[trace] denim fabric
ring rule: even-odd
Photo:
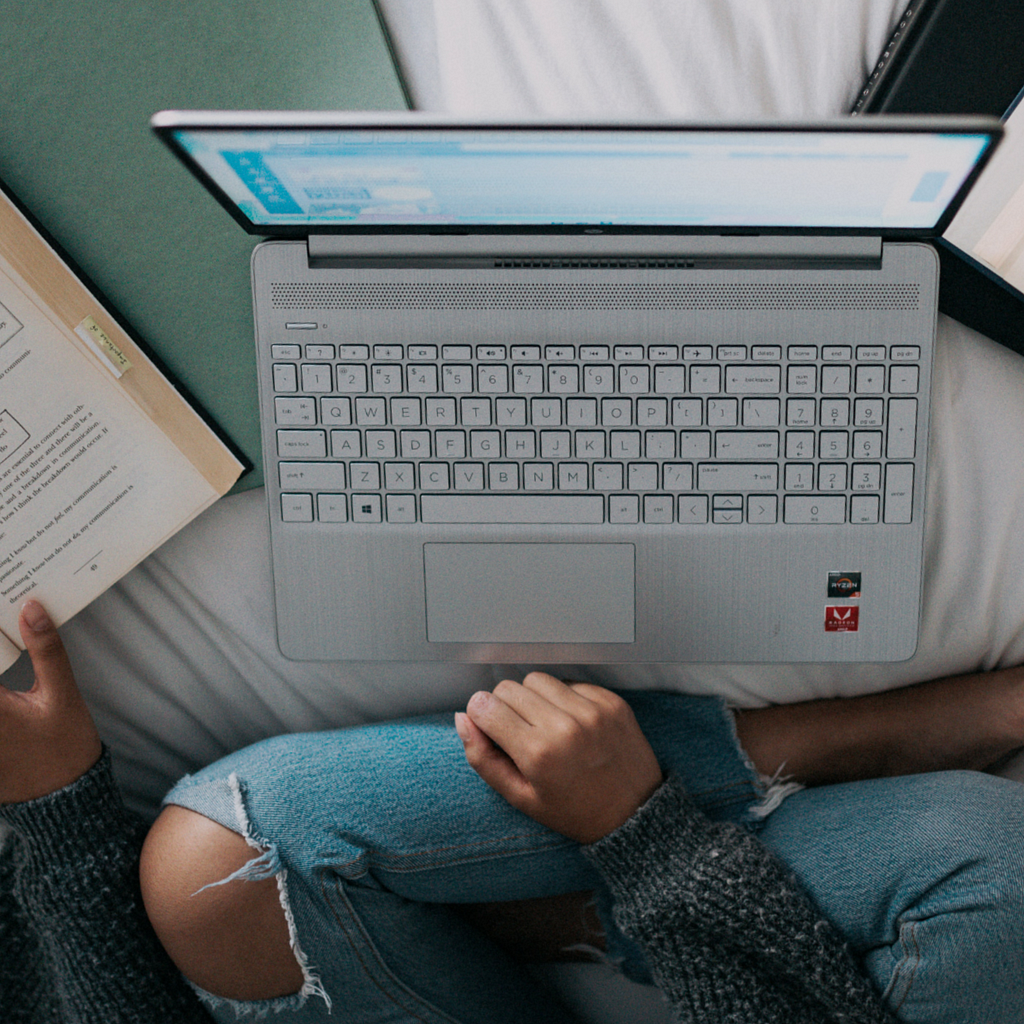
[[[1017,782],[972,771],[950,771],[806,789],[792,796],[768,817],[758,838],[792,868],[814,900],[845,937],[899,1020],[935,1024],[1020,1024],[1024,1019],[1024,786]]]
[[[422,1021],[467,1024],[566,1023],[573,1019],[541,991],[527,973],[444,905],[521,899],[594,889],[611,954],[633,978],[648,978],[642,955],[611,923],[606,889],[577,846],[514,810],[469,768],[449,715],[332,732],[283,736],[249,747],[180,782],[164,801],[191,808],[246,836],[255,856],[238,877],[276,877],[306,979],[302,994],[249,1004],[206,998],[217,1020],[234,1021],[238,1013],[280,1012],[284,1021],[339,1020],[364,1024]],[[932,1024],[1018,1024],[1024,1017],[1024,902],[1024,786],[974,773],[949,773],[797,791],[762,821],[765,787],[737,744],[731,714],[719,700],[673,694],[624,692],[665,770],[678,773],[698,805],[712,818],[746,824],[793,869],[828,917],[842,930],[899,1019]]]

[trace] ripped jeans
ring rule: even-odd
[[[538,988],[533,976],[446,906],[595,891],[610,958],[635,980],[651,982],[642,951],[616,929],[606,887],[575,845],[512,808],[469,768],[449,714],[331,732],[277,737],[244,749],[179,782],[164,801],[190,808],[245,836],[255,855],[237,877],[275,877],[305,982],[300,992],[280,999],[241,1003],[198,992],[219,1022],[274,1011],[295,1024],[333,1019],[358,1024],[523,1024],[567,1024],[576,1019]],[[935,1024],[1020,1024],[1024,1009],[1024,785],[973,772],[948,772],[818,788],[766,787],[736,742],[731,712],[717,699],[660,693],[624,692],[664,770],[676,772],[708,817],[745,824],[793,870],[821,909],[845,935],[864,968],[899,1020]]]

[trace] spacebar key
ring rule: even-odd
[[[604,502],[602,496],[512,495],[423,495],[421,499],[421,518],[423,523],[444,524],[477,523],[494,524],[595,524],[604,522],[603,508]]]

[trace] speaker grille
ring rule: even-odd
[[[542,259],[508,259],[495,259],[493,267],[503,269],[672,269],[693,269],[696,265],[693,259],[631,258],[613,259],[560,259],[556,258]]]
[[[279,309],[507,309],[520,310],[553,309],[626,310],[646,309],[713,310],[917,310],[921,301],[917,283],[862,284],[792,283],[676,283],[527,283],[505,282],[481,283],[301,283],[271,282],[272,306]]]

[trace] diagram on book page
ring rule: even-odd
[[[42,601],[60,624],[122,576],[180,526],[197,507],[215,501],[215,492],[179,451],[121,389],[112,373],[26,295],[0,263],[0,320],[10,325],[0,329],[0,633],[0,672],[21,642],[16,625],[19,608],[30,595]]]
[[[15,318],[7,308],[0,304],[0,349],[21,330],[23,325]]]

